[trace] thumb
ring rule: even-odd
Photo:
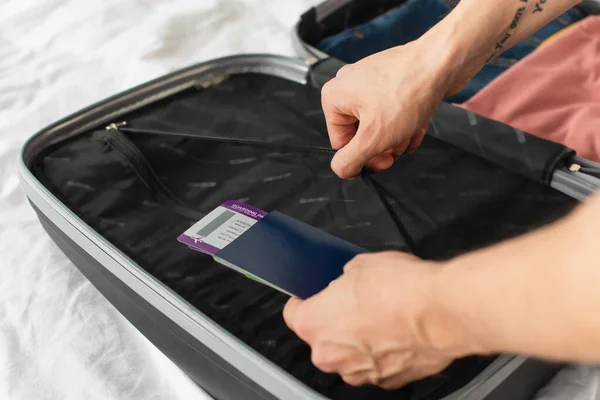
[[[365,123],[360,123],[356,134],[347,144],[337,151],[331,162],[331,168],[340,178],[345,179],[356,177],[361,171],[365,164],[376,156],[384,152],[393,146],[393,143],[389,143],[385,140],[377,140],[378,131],[370,127],[372,125]]]
[[[295,322],[296,320],[296,316],[300,307],[303,301],[297,298],[293,297],[288,300],[283,310],[283,317],[286,324],[293,332],[294,330]]]

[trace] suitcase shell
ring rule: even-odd
[[[34,176],[28,165],[41,149],[81,133],[92,127],[112,122],[120,115],[157,101],[172,94],[222,75],[240,74],[252,72],[276,76],[303,84],[307,84],[313,66],[301,60],[264,55],[230,57],[203,63],[165,76],[95,104],[44,129],[33,136],[24,146],[18,168],[22,187],[45,229],[60,248],[105,297],[143,334],[157,347],[211,395],[218,399],[310,399],[325,398],[296,379],[246,345],[187,302],[143,269],[77,216]],[[560,366],[518,356],[502,355],[473,380],[459,390],[449,395],[446,399],[526,399],[555,373]],[[582,173],[571,172],[567,167],[560,167],[553,173],[552,186],[578,199],[583,199],[600,187],[600,180]],[[572,160],[596,169],[600,166],[583,160]],[[322,7],[320,13],[327,12]]]

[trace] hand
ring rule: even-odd
[[[458,68],[457,56],[439,38],[441,34],[428,33],[414,42],[384,51],[342,68],[335,77],[324,86],[322,92],[322,104],[332,147],[338,150],[332,161],[332,170],[342,178],[351,178],[358,175],[364,166],[373,171],[388,169],[401,154],[414,152],[422,142],[431,116],[444,97],[458,92],[484,64],[478,62],[467,68]]]
[[[374,384],[387,389],[397,388],[441,371],[452,361],[453,356],[436,348],[422,329],[423,316],[427,309],[430,284],[440,266],[399,252],[388,252],[376,254],[360,255],[347,264],[343,275],[322,292],[307,300],[290,299],[284,310],[284,318],[289,327],[312,347],[312,360],[316,367],[327,373],[338,373],[350,385]]]

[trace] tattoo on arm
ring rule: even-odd
[[[496,57],[498,55],[503,52],[505,44],[512,35],[514,30],[517,28],[522,18],[526,11],[526,5],[529,0],[520,0],[521,5],[516,10],[511,23],[508,30],[500,40],[496,44],[493,52],[490,56],[486,61],[486,64]],[[533,10],[532,14],[543,11],[543,6],[547,0],[534,0],[536,1],[534,10]]]
[[[510,26],[510,27],[513,31],[517,26],[522,16],[525,11],[525,7],[523,6],[518,8],[515,14],[512,22]]]
[[[485,64],[489,63],[491,61],[495,58],[496,54],[496,52],[495,50],[485,62]]]
[[[532,13],[533,14],[537,13],[538,12],[542,12],[543,10],[542,4],[543,5],[545,4],[547,0],[538,0],[535,5],[535,7]]]

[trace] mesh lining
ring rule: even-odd
[[[341,181],[330,171],[331,152],[318,150],[329,146],[318,93],[308,87],[269,76],[249,74],[230,77],[221,85],[205,89],[190,90],[124,117],[135,132],[118,134],[120,147],[111,142],[111,133],[100,129],[54,147],[35,162],[35,175],[74,212],[146,270],[231,333],[313,389],[333,399],[438,399],[462,387],[494,359],[486,357],[474,357],[457,361],[443,373],[393,392],[370,387],[353,388],[346,385],[336,376],[322,374],[311,365],[309,348],[287,329],[280,314],[287,297],[214,263],[210,258],[190,250],[175,241],[179,234],[226,199],[241,199],[264,210],[278,210],[372,251],[387,250],[408,250],[408,244],[419,257],[441,260],[537,228],[566,214],[577,202],[540,184],[509,172],[430,136],[415,155],[401,158],[392,169],[363,180]],[[276,145],[271,149],[252,145],[201,140],[201,135],[252,140]],[[139,171],[141,163],[132,160],[132,146],[154,171]],[[139,133],[148,130],[185,134],[180,136]],[[303,150],[285,151],[289,145],[307,147]],[[161,184],[167,188],[166,195],[156,193]],[[377,192],[369,186],[372,178]]]

